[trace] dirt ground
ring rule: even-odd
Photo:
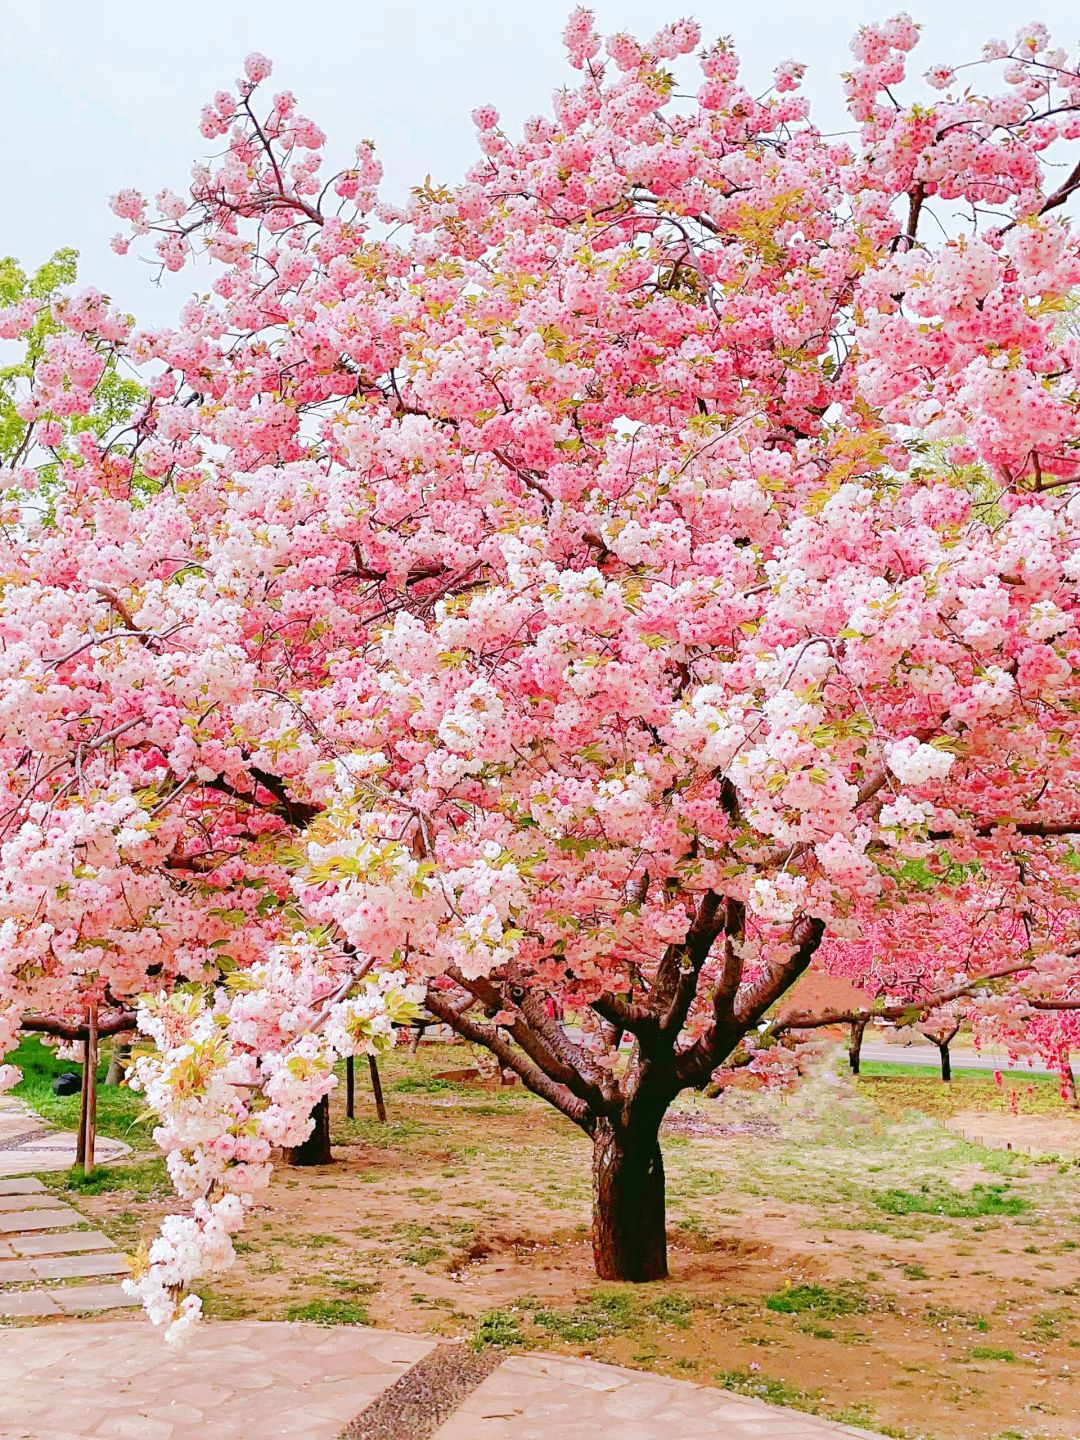
[[[270,1197],[243,1234],[237,1269],[204,1292],[209,1315],[363,1323],[473,1338],[473,1342],[581,1354],[717,1384],[912,1440],[1071,1440],[1080,1435],[1080,1169],[1066,1159],[1042,1160],[970,1143],[945,1126],[950,1112],[993,1112],[1020,1127],[1031,1110],[1058,1157],[1074,1153],[1080,1118],[1060,1104],[1049,1081],[1005,1095],[989,1075],[965,1075],[950,1093],[929,1079],[874,1073],[854,1082],[829,1063],[791,1097],[731,1094],[715,1101],[684,1097],[670,1116],[663,1139],[669,1182],[670,1280],[647,1286],[600,1285],[592,1274],[588,1241],[588,1142],[568,1122],[518,1089],[489,1090],[435,1078],[469,1059],[462,1049],[425,1045],[416,1061],[397,1051],[382,1064],[391,1123],[344,1119],[340,1090],[334,1100],[335,1165],[276,1173]],[[83,1211],[131,1245],[168,1203],[143,1169],[139,1187],[76,1197]],[[370,1113],[370,1096],[358,1070],[358,1113]]]

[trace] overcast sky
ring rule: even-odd
[[[358,139],[374,139],[387,171],[387,193],[396,198],[429,173],[436,179],[455,180],[475,154],[469,111],[482,101],[494,103],[509,126],[546,107],[551,92],[571,79],[558,39],[571,5],[565,0],[258,0],[182,0],[38,0],[4,6],[0,26],[0,127],[4,201],[0,209],[0,254],[13,253],[33,264],[64,244],[82,252],[82,280],[98,285],[144,320],[165,320],[174,304],[150,285],[150,269],[134,258],[114,258],[107,245],[118,224],[107,210],[107,195],[127,184],[151,193],[165,185],[182,191],[192,161],[207,148],[197,131],[198,110],[214,91],[232,82],[246,53],[258,49],[275,60],[272,88],[289,88],[328,134],[330,157],[346,164]],[[829,128],[840,125],[838,73],[848,65],[847,43],[858,24],[902,9],[902,0],[765,0],[748,5],[719,0],[598,0],[594,7],[603,32],[625,29],[646,37],[667,21],[690,12],[710,39],[726,33],[736,40],[752,90],[765,87],[774,64],[792,57],[810,66],[805,88]],[[972,58],[987,37],[1008,37],[1030,19],[1042,19],[1071,51],[1080,37],[1080,14],[1069,0],[927,0],[909,7],[925,27],[915,69]]]

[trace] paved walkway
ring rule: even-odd
[[[51,1324],[0,1332],[0,1440],[219,1440],[335,1440],[341,1436],[404,1440],[685,1440],[869,1440],[868,1433],[706,1387],[591,1362],[533,1354],[507,1357],[485,1378],[483,1365],[453,1395],[454,1413],[435,1403],[400,1411],[411,1418],[398,1429],[386,1397],[416,1395],[409,1383],[435,1352],[454,1351],[468,1373],[470,1353],[463,1347],[439,1345],[433,1339],[351,1326],[328,1327],[270,1322],[206,1322],[178,1354],[140,1320]],[[440,1383],[448,1383],[445,1364]]]
[[[34,1111],[23,1102],[11,1096],[0,1096],[0,1177],[67,1170],[75,1163],[77,1136],[72,1132],[54,1130]],[[121,1141],[99,1137],[95,1146],[95,1157],[98,1164],[108,1163],[130,1153],[130,1147]]]
[[[0,1096],[0,1319],[19,1320],[88,1314],[131,1307],[132,1302],[123,1292],[118,1278],[127,1273],[126,1260],[106,1235],[93,1230],[81,1213],[45,1187],[33,1172],[52,1172],[70,1168],[74,1164],[76,1135],[50,1129],[39,1115],[18,1099]],[[96,1145],[98,1161],[109,1161],[130,1153],[130,1147],[119,1141],[103,1139]]]
[[[132,1301],[122,1290],[119,1280],[129,1270],[125,1258],[107,1236],[90,1228],[81,1213],[50,1192],[35,1176],[0,1180],[0,1317],[8,1320],[88,1314],[132,1306]]]

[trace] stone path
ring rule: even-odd
[[[21,1101],[10,1096],[0,1096],[0,1177],[67,1170],[75,1163],[77,1137],[74,1132],[56,1131],[47,1126],[39,1115]],[[130,1153],[130,1147],[121,1141],[98,1137],[95,1148],[96,1163],[108,1163]]]
[[[141,1320],[117,1323],[70,1323],[0,1333],[0,1440],[191,1440],[334,1440],[351,1419],[434,1347],[434,1341],[361,1327],[235,1322],[204,1325],[178,1354],[168,1349],[159,1334]]]
[[[177,1354],[142,1320],[59,1323],[0,1332],[0,1440],[218,1440],[367,1440],[608,1440],[845,1440],[876,1440],[865,1432],[706,1387],[587,1361],[534,1354],[492,1358],[422,1337],[353,1326],[326,1327],[276,1322],[206,1322]],[[453,1388],[446,1405],[442,1385]]]
[[[105,1234],[77,1227],[87,1225],[81,1213],[50,1192],[34,1176],[0,1180],[0,1319],[15,1320],[78,1315],[130,1307],[133,1302],[124,1294],[118,1278],[127,1273],[126,1260]]]
[[[468,1397],[450,1420],[435,1432],[434,1440],[596,1440],[617,1436],[619,1440],[841,1440],[841,1436],[872,1440],[870,1432],[836,1424],[720,1390],[589,1361],[538,1355],[516,1355],[509,1358]]]

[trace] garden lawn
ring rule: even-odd
[[[78,1130],[80,1094],[58,1096],[53,1091],[53,1082],[61,1073],[72,1073],[81,1077],[81,1062],[61,1059],[35,1035],[24,1035],[16,1050],[6,1057],[8,1062],[18,1066],[24,1077],[11,1093],[26,1102],[50,1124],[63,1130]],[[152,1149],[147,1122],[140,1119],[146,1108],[143,1098],[126,1087],[103,1084],[110,1060],[107,1045],[98,1067],[97,1134],[125,1141],[135,1149]]]

